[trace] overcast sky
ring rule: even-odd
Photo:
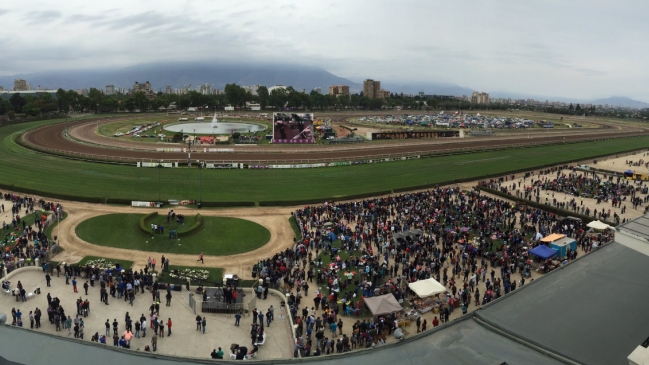
[[[649,54],[648,0],[462,0],[458,1],[420,0],[385,1],[381,0],[257,0],[235,1],[207,0],[130,0],[90,1],[85,0],[43,1],[0,1],[1,47],[0,76],[56,69],[119,67],[154,61],[198,60],[267,61],[307,64],[321,67],[339,76],[360,80],[366,78],[397,82],[430,81],[452,83],[492,93],[499,91],[590,99],[615,95],[622,95],[649,102],[649,69],[646,65]]]

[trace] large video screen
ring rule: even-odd
[[[272,143],[301,144],[310,143],[314,143],[314,127],[313,123],[314,117],[312,113],[273,113],[273,136]]]

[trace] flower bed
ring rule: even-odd
[[[172,278],[182,279],[186,279],[188,278],[194,280],[207,280],[210,276],[210,272],[206,270],[198,269],[181,269],[183,270],[178,270],[178,274],[175,273],[175,270],[170,271],[168,275]]]

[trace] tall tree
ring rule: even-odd
[[[265,109],[268,104],[269,99],[269,95],[268,88],[265,86],[259,86],[257,92],[258,97],[260,105],[262,109]]]
[[[16,113],[21,113],[23,107],[26,103],[25,99],[19,94],[21,93],[14,93],[9,100],[10,103],[13,109]]]

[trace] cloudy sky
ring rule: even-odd
[[[649,54],[649,23],[646,19],[649,0],[463,0],[459,1],[419,0],[386,1],[382,0],[258,0],[234,1],[210,0],[130,0],[90,1],[86,0],[44,1],[0,1],[0,48],[3,56],[0,65],[0,76],[57,69],[112,68],[157,61],[209,60],[301,63],[321,67],[337,75],[358,81],[367,78],[398,82],[431,81],[452,83],[489,92],[510,92],[586,99],[622,95],[649,102],[649,69],[646,65]]]

